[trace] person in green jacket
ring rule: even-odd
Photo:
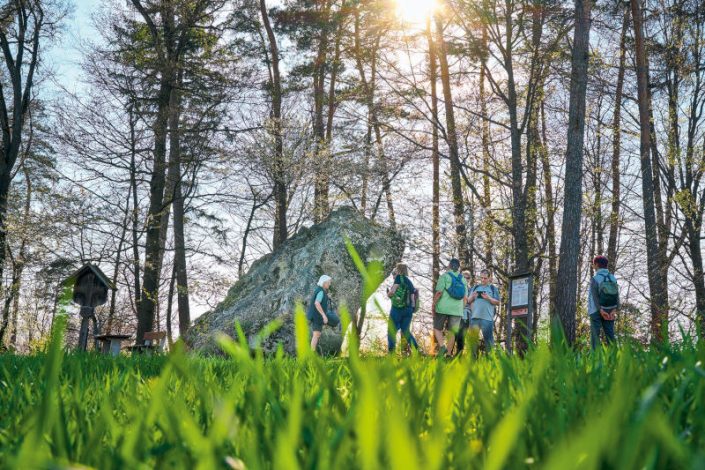
[[[440,277],[436,285],[432,308],[434,334],[439,346],[438,356],[446,356],[454,348],[456,334],[458,333],[465,305],[467,292],[467,283],[460,271],[460,262],[456,259],[450,259],[448,271]]]

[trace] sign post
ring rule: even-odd
[[[507,304],[506,329],[505,327],[507,351],[511,353],[513,348],[512,339],[513,319],[520,319],[526,322],[526,328],[527,340],[532,337],[532,329],[534,309],[532,300],[533,284],[533,275],[530,273],[518,273],[509,277],[509,301]]]

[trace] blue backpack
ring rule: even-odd
[[[464,298],[466,294],[466,288],[463,282],[463,278],[461,274],[459,274],[456,276],[449,272],[448,273],[452,280],[451,285],[445,290],[453,299],[460,300]]]

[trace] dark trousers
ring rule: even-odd
[[[464,350],[465,344],[465,340],[470,321],[463,319],[460,323],[460,328],[456,336],[456,354],[458,354]]]
[[[600,336],[601,330],[604,330],[605,337],[608,344],[615,342],[614,327],[615,320],[604,320],[599,312],[590,314],[591,340],[591,346],[593,350],[599,346],[600,342]]]
[[[413,307],[398,308],[392,307],[390,314],[390,323],[388,326],[388,346],[390,352],[394,351],[396,344],[396,333],[401,330],[402,334],[406,339],[409,344],[418,350],[418,345],[410,330],[411,322],[413,314]]]

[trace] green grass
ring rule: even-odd
[[[705,460],[705,353],[690,342],[661,351],[627,347],[591,354],[555,351],[540,346],[522,359],[499,354],[474,360],[470,356],[449,362],[427,358],[364,358],[357,355],[354,343],[350,358],[322,359],[312,355],[300,341],[299,358],[253,356],[238,342],[221,339],[228,358],[202,358],[175,351],[168,357],[112,358],[87,354],[63,354],[59,327],[47,354],[27,357],[0,355],[0,466],[4,468],[73,468],[77,465],[104,469],[175,468],[365,468],[433,469],[448,468],[703,468]],[[301,341],[307,339],[300,315],[296,329]]]

